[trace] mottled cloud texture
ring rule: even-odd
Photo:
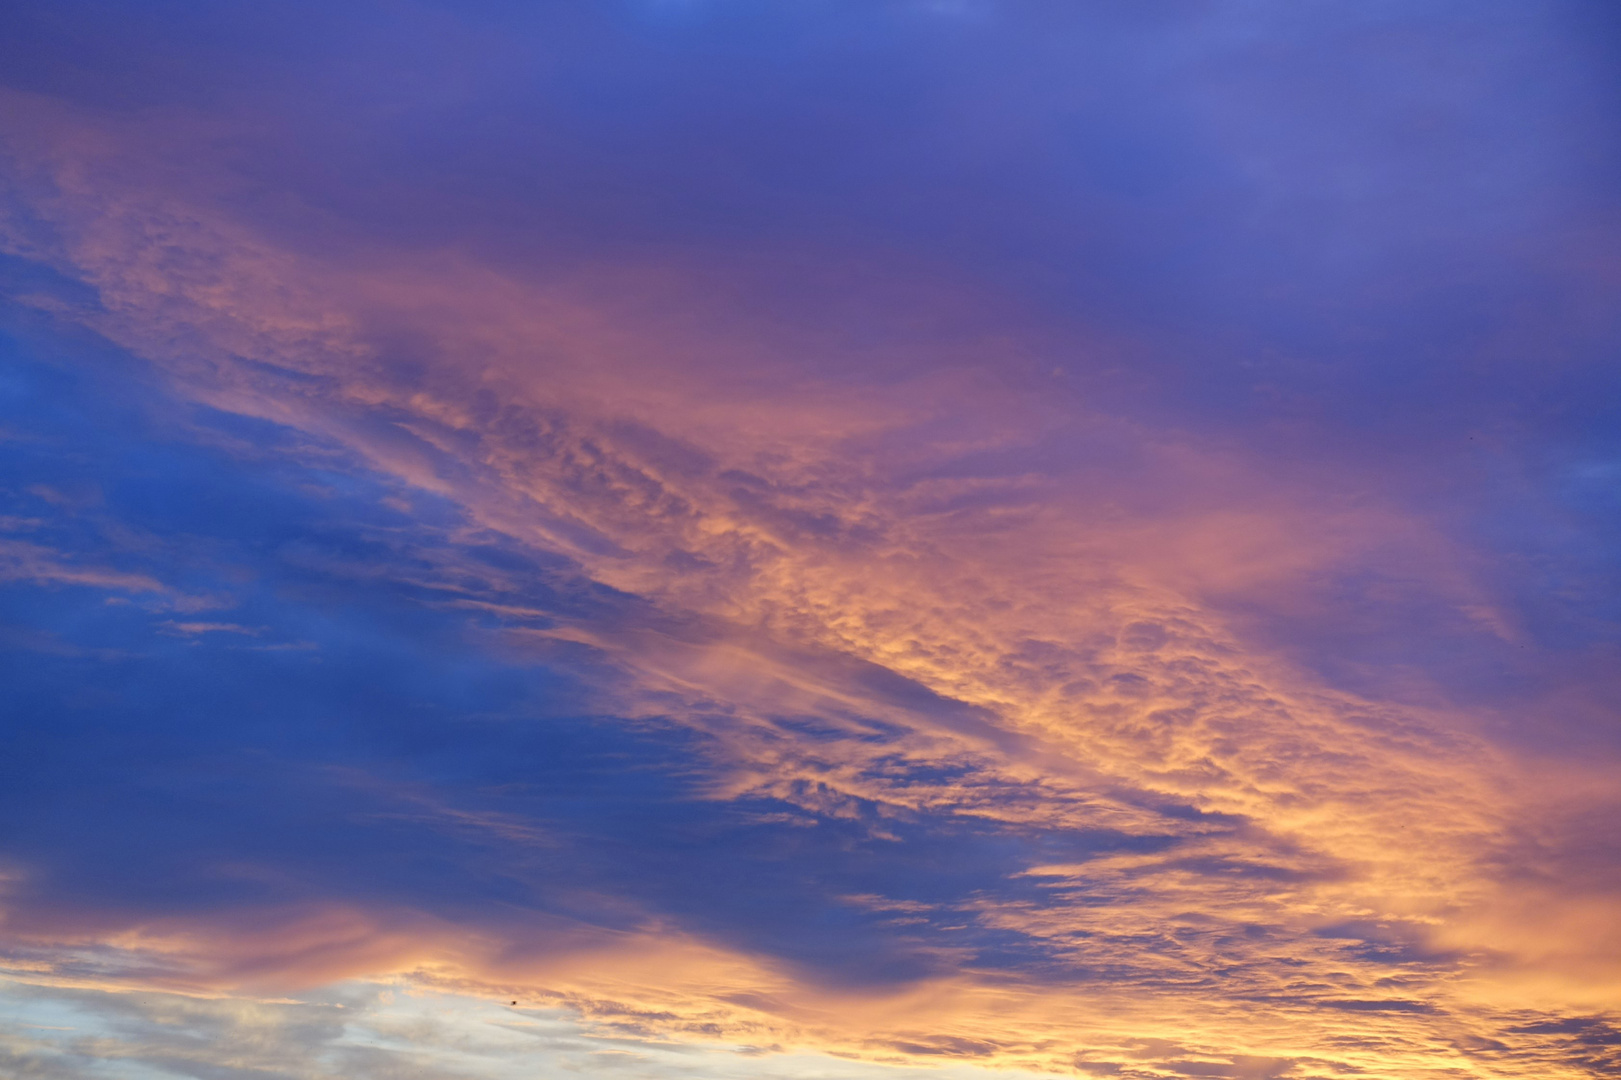
[[[34,1077],[793,1077],[1448,1078],[1621,1076],[1621,362],[1618,20],[1604,3],[1086,3],[686,0],[224,4],[23,0],[0,14],[0,735],[0,1073]]]

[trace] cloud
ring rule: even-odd
[[[105,567],[75,565],[70,555],[24,541],[0,540],[0,580],[29,582],[39,584],[80,585],[127,593],[149,593],[167,591],[155,580],[147,575],[124,573]]]
[[[80,287],[26,294],[10,314],[55,361],[24,362],[9,417],[41,437],[3,445],[31,483],[6,489],[29,540],[5,540],[6,585],[34,638],[70,644],[12,667],[13,686],[43,722],[12,800],[28,816],[4,930],[17,976],[95,994],[290,995],[351,979],[560,1009],[646,1055],[713,1042],[920,1068],[949,1063],[1123,1076],[1313,1076],[1333,1072],[1582,1075],[1607,1059],[1586,1043],[1618,971],[1602,829],[1558,839],[1616,797],[1608,756],[1581,762],[1555,737],[1529,755],[1461,685],[1484,667],[1515,686],[1517,718],[1555,713],[1550,638],[1474,508],[1526,505],[1481,489],[1446,506],[1456,455],[1426,465],[1415,425],[1393,422],[1404,475],[1357,439],[1374,384],[1291,369],[1340,364],[1337,322],[1298,331],[1252,309],[1288,273],[1199,253],[1231,242],[1163,227],[1132,247],[1098,224],[1096,261],[1160,308],[1193,271],[1155,278],[1141,263],[1187,240],[1190,266],[1235,270],[1189,310],[1251,320],[1235,335],[1301,351],[1198,410],[1182,399],[1211,357],[1126,317],[1057,315],[926,245],[897,253],[850,230],[807,241],[843,188],[814,153],[845,117],[872,163],[905,112],[906,80],[870,85],[871,118],[820,115],[815,94],[781,103],[799,134],[750,144],[735,191],[665,222],[668,192],[652,183],[585,200],[613,146],[656,127],[637,107],[604,103],[559,151],[550,190],[594,226],[524,217],[513,232],[556,242],[528,259],[490,236],[528,159],[447,183],[413,228],[399,223],[436,187],[375,165],[398,131],[381,131],[324,180],[307,153],[271,170],[277,139],[199,102],[126,110],[7,90],[5,250]],[[1342,116],[1351,148],[1268,136],[1250,83],[1220,82],[1254,27],[1223,24],[1213,64],[1215,136],[1253,181],[1221,206],[1270,208],[1272,237],[1310,208],[1270,205],[1316,176],[1328,263],[1278,240],[1303,311],[1371,277],[1413,242],[1397,226],[1433,208],[1438,258],[1476,250],[1454,232],[1530,182],[1511,170],[1446,203],[1441,176],[1472,146],[1451,91],[1425,96],[1449,138],[1365,176],[1357,149],[1388,129],[1383,94]],[[1210,187],[1212,147],[1128,122],[1075,119],[1074,137],[1096,151],[1077,188],[1131,222],[1187,219],[1176,173],[1192,162]],[[1014,246],[1057,189],[992,176],[995,240]],[[155,1043],[146,1017],[115,1044],[200,1070],[214,1051]],[[674,147],[638,155],[689,195],[714,175]],[[1421,33],[1377,14],[1347,29],[1356,67],[1379,62],[1369,35]],[[969,184],[958,155],[925,131],[911,153],[954,184]],[[892,241],[921,231],[873,184],[874,200]],[[228,1005],[196,1006],[186,1030],[235,1032]],[[1548,541],[1546,562],[1584,580],[1595,560]],[[702,86],[671,106],[677,128],[709,115]],[[129,595],[134,610],[66,594],[70,583]],[[533,107],[525,98],[481,146],[499,147]],[[1432,394],[1437,427],[1456,434],[1463,408]],[[1306,400],[1327,402],[1317,439],[1299,436]],[[964,197],[919,191],[927,224]],[[1425,365],[1419,333],[1386,366]],[[1335,70],[1304,80],[1319,96],[1355,75]],[[1037,243],[1028,258],[1052,271],[1074,265]],[[736,220],[755,238],[730,246],[716,222]],[[456,19],[446,50],[483,39]],[[1404,317],[1356,295],[1386,329]],[[1255,381],[1284,404],[1257,413]],[[1520,218],[1481,241],[1512,245]],[[799,167],[824,185],[792,196]],[[612,218],[641,239],[610,244]]]

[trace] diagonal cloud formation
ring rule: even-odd
[[[282,790],[320,790],[324,813],[388,850],[420,845],[458,868],[494,866],[515,888],[431,889],[409,868],[351,874],[271,849],[255,865],[214,868],[239,884],[181,909],[171,897],[62,907],[58,886],[20,866],[7,921],[18,973],[88,988],[130,984],[196,993],[288,991],[350,977],[410,976],[418,986],[558,1004],[618,1032],[824,1049],[898,1063],[949,1058],[1105,1075],[1283,1076],[1358,1069],[1376,1075],[1584,1075],[1613,1063],[1571,1048],[1583,1031],[1605,1032],[1621,959],[1614,883],[1565,840],[1617,800],[1604,768],[1515,756],[1472,713],[1430,686],[1349,690],[1256,643],[1244,613],[1312,606],[1317,581],[1399,567],[1454,641],[1514,648],[1525,634],[1477,572],[1482,556],[1424,517],[1323,467],[1290,471],[1220,439],[1102,407],[1051,371],[1052,336],[1009,333],[973,288],[896,268],[913,330],[878,344],[753,313],[760,291],[695,257],[624,260],[553,275],[519,272],[447,247],[303,247],[231,209],[242,194],[229,172],[178,155],[217,136],[195,116],[113,125],[42,98],[9,94],[6,250],[91,291],[31,303],[154,366],[182,401],[297,432],[288,459],[349,474],[374,497],[447,508],[437,527],[412,519],[372,529],[365,546],[289,544],[275,558],[314,579],[396,591],[447,640],[471,641],[487,663],[575,672],[580,708],[650,738],[665,786],[599,801],[669,818],[630,827],[501,791],[523,779],[482,762],[476,799],[435,774],[392,774],[382,762],[285,762],[258,772],[265,806]],[[164,593],[162,566],[85,574],[26,539],[13,560],[25,585]],[[1102,332],[1063,347],[1100,366],[1119,345]],[[271,626],[256,615],[206,625]]]

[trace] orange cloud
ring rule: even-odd
[[[27,207],[55,231],[44,241],[13,220],[4,244],[96,286],[104,308],[66,313],[151,360],[191,399],[297,427],[412,485],[458,502],[470,524],[571,559],[591,581],[637,596],[668,617],[661,629],[580,622],[503,632],[500,646],[521,652],[580,645],[630,677],[614,706],[625,716],[670,715],[716,736],[716,799],[763,792],[819,815],[838,816],[859,799],[894,815],[919,812],[1176,838],[1170,849],[1025,868],[1041,899],[965,904],[961,919],[1038,943],[1059,971],[1025,975],[972,966],[884,992],[828,988],[770,957],[746,955],[655,919],[631,933],[560,924],[455,926],[413,915],[331,908],[51,934],[13,927],[30,949],[87,948],[130,984],[237,992],[395,974],[459,992],[563,1003],[626,1031],[816,1048],[882,1062],[966,1061],[1117,1076],[1583,1075],[1536,1041],[1537,1010],[1599,1009],[1621,978],[1617,883],[1595,880],[1573,896],[1504,865],[1506,837],[1544,831],[1566,771],[1510,758],[1440,697],[1427,706],[1356,698],[1249,644],[1229,612],[1239,601],[1310,608],[1313,580],[1376,554],[1400,564],[1480,632],[1510,640],[1516,631],[1472,580],[1467,556],[1424,522],[1325,476],[1282,478],[1240,453],[1071,404],[1058,411],[1028,379],[990,377],[978,359],[1034,347],[997,338],[879,351],[870,377],[819,377],[814,354],[831,339],[802,340],[703,295],[679,267],[594,267],[567,280],[522,280],[450,252],[310,253],[279,245],[231,214],[228,183],[204,170],[179,179],[162,164],[179,138],[160,117],[130,136],[13,95],[8,140],[37,173]],[[1086,452],[1054,464],[1044,440],[1063,425],[1084,430]],[[1592,775],[1580,805],[1614,805],[1614,779]],[[827,737],[792,739],[783,715],[816,716]],[[889,767],[894,761],[946,767],[932,780]],[[947,285],[932,305],[963,300]]]

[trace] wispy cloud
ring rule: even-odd
[[[70,554],[23,541],[0,539],[0,580],[45,584],[86,586],[124,593],[161,593],[167,591],[160,583],[147,575],[121,572],[113,569],[80,563]]]

